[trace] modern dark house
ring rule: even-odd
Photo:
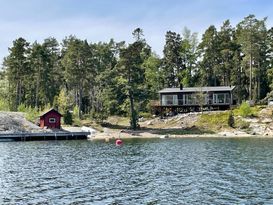
[[[50,109],[50,110],[46,112],[42,115],[40,117],[40,127],[43,128],[58,129],[62,128],[61,127],[61,119],[62,115],[56,110],[54,109]]]
[[[200,111],[201,109],[216,110],[222,110],[229,109],[234,102],[233,93],[235,86],[226,86],[204,87],[184,87],[180,86],[180,88],[166,88],[159,91],[160,97],[160,104],[157,106],[157,110],[162,113],[163,111],[181,112]]]

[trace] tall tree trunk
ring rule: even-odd
[[[78,115],[81,120],[82,118],[82,116],[81,112],[82,108],[82,87],[80,84],[79,91],[79,111]]]
[[[261,77],[260,63],[258,63],[258,72],[259,70],[257,77],[257,99],[260,100],[261,98],[261,79],[260,75]]]
[[[239,68],[238,83],[238,96],[237,94],[238,98],[238,103],[241,104],[242,100],[242,88],[241,79],[242,75],[241,68]]]
[[[251,102],[252,98],[252,68],[253,70],[252,65],[252,51],[250,54],[250,63],[249,61],[250,67],[250,72],[249,87],[249,99]]]
[[[18,80],[16,84],[16,98],[14,111],[15,109],[17,112],[17,109],[19,105],[19,89],[20,85],[19,87],[20,81]]]
[[[133,94],[131,86],[131,70],[129,65],[128,68],[128,84],[130,85],[129,92],[130,109],[130,125],[131,129],[136,130],[137,126],[137,122],[136,113],[134,107],[134,101]],[[174,77],[173,80],[175,79],[175,76],[172,77]],[[175,81],[172,82],[175,83]]]
[[[78,95],[78,88],[77,85],[74,93],[74,97],[75,103],[78,107],[79,106]]]
[[[38,108],[38,95],[39,91],[40,79],[40,69],[39,69],[36,83],[36,87],[35,102],[35,108]]]
[[[18,103],[17,107],[21,104],[22,94],[22,83],[20,78],[19,83],[19,88],[18,99]],[[17,108],[16,107],[16,109],[17,109]]]
[[[135,130],[137,129],[137,118],[136,113],[134,107],[134,101],[132,93],[132,91],[129,91],[130,107],[130,116],[131,114],[130,119],[130,124],[132,129]]]

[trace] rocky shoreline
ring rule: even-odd
[[[202,114],[200,113],[190,113],[182,114],[165,119],[155,118],[140,122],[143,129],[136,131],[117,129],[104,128],[103,132],[97,132],[89,138],[93,140],[105,140],[121,138],[125,139],[134,138],[194,138],[206,138],[210,137],[217,138],[230,138],[253,137],[273,138],[273,120],[272,115],[273,107],[269,107],[262,109],[257,117],[245,118],[238,117],[243,121],[249,125],[247,129],[238,129],[230,128],[228,129],[222,128],[213,133],[208,133],[200,131],[200,133],[192,133],[190,132],[186,134],[174,133],[171,131],[178,131],[190,129],[195,126],[198,119]],[[17,112],[0,112],[0,134],[25,133],[53,132],[49,129],[42,129],[36,125],[26,120],[23,113]],[[59,131],[82,131],[80,127],[71,127],[65,128]]]
[[[45,132],[44,130],[40,129],[40,127],[30,122],[25,118],[24,113],[18,112],[0,112],[0,134],[4,134],[21,133],[26,133],[41,132]]]
[[[110,131],[99,133],[98,133],[90,138],[88,139],[93,140],[104,140],[106,141],[118,139],[165,139],[186,138],[252,138],[273,138],[273,135],[255,135],[251,134],[241,131],[227,131],[221,132],[214,134],[191,134],[177,135],[167,134],[161,135],[163,134],[156,134],[148,131],[132,131],[126,132]]]

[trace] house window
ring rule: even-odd
[[[162,105],[178,105],[178,96],[176,95],[162,95]]]
[[[197,100],[196,97],[196,95],[192,94],[186,94],[185,97],[185,105],[195,105]]]
[[[230,94],[228,93],[220,93],[216,94],[213,94],[213,103],[216,104],[229,104],[230,102]]]
[[[49,118],[49,123],[56,123],[56,119],[54,118]]]

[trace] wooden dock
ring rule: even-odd
[[[52,140],[78,140],[87,139],[87,136],[90,135],[90,132],[48,132],[44,133],[23,133],[7,134],[0,134],[0,141],[33,141]]]

